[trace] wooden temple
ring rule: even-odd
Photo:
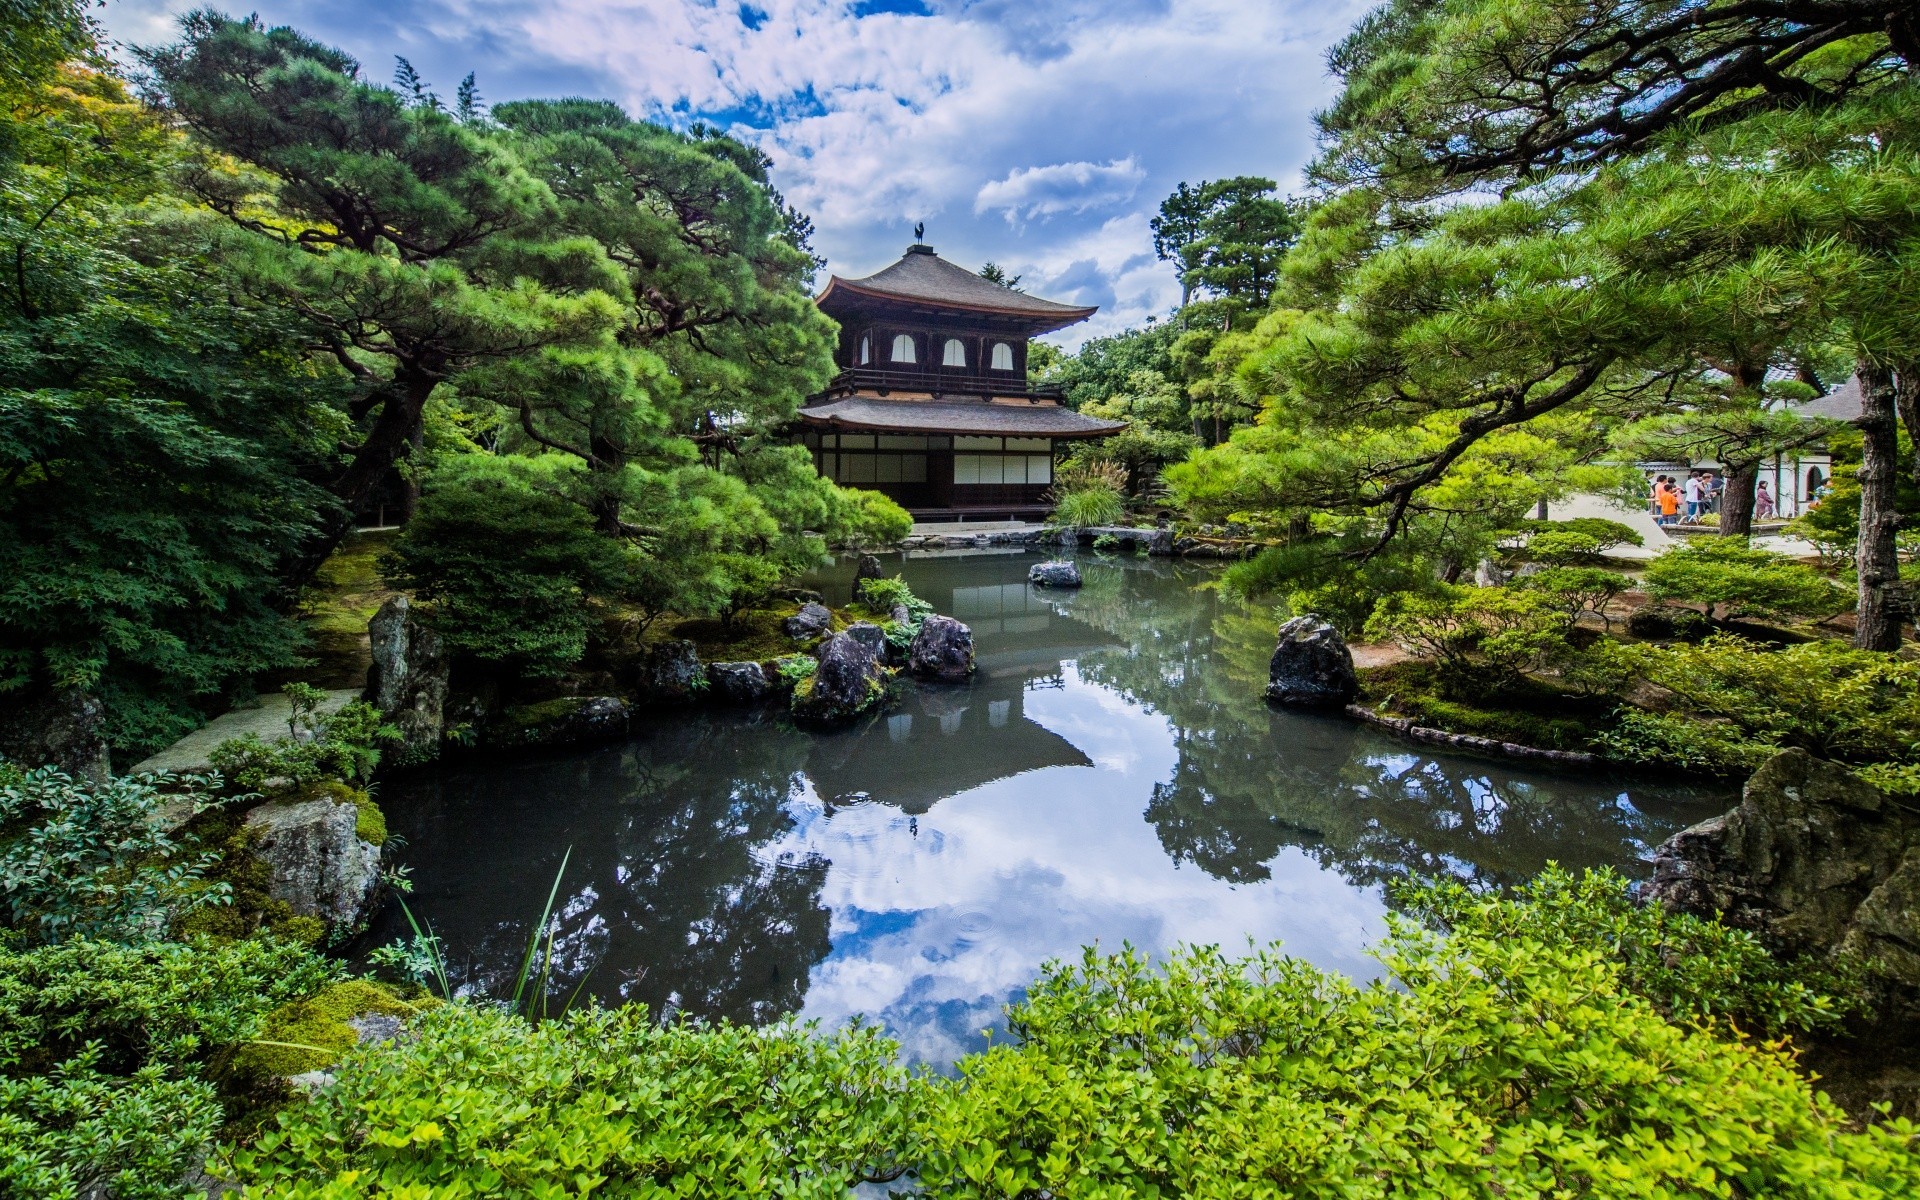
[[[1049,508],[1044,499],[1062,443],[1116,434],[1125,424],[1098,420],[1064,407],[1060,388],[1027,382],[1028,339],[1084,320],[1098,310],[1041,299],[997,284],[939,257],[931,246],[915,243],[893,266],[852,281],[833,276],[815,302],[841,326],[836,358],[841,371],[798,413],[803,437],[821,473],[837,482],[884,492],[923,521],[1040,516]]]

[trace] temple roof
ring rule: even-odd
[[[862,301],[901,302],[964,313],[1011,317],[1017,319],[1033,333],[1045,332],[1082,321],[1099,310],[1095,307],[1072,306],[1032,296],[992,282],[971,271],[940,258],[929,245],[914,244],[895,264],[866,277],[849,280],[834,276],[815,302],[833,317],[869,306]]]
[[[886,400],[855,396],[799,409],[799,419],[816,427],[849,430],[935,434],[974,434],[992,436],[1070,438],[1103,437],[1124,430],[1126,423],[1103,421],[1054,404],[1039,405]]]

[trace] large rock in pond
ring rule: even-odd
[[[1079,570],[1073,562],[1064,560],[1053,560],[1032,565],[1028,574],[1029,583],[1040,587],[1069,589],[1081,587],[1083,582]]]
[[[686,705],[694,701],[708,684],[708,676],[694,643],[684,639],[667,639],[649,647],[636,665],[634,688],[636,699],[643,705],[666,707]]]
[[[1338,630],[1314,614],[1306,614],[1291,619],[1280,626],[1276,648],[1270,660],[1269,683],[1264,694],[1271,703],[1292,707],[1313,708],[1339,708],[1353,702],[1359,689],[1351,654]]]
[[[885,661],[888,645],[885,632],[881,627],[870,622],[862,621],[849,625],[844,632],[867,647],[877,660]]]
[[[908,651],[907,671],[917,678],[943,682],[965,682],[975,669],[974,647],[970,627],[954,618],[935,614],[925,618]]]
[[[871,554],[863,554],[859,558],[855,573],[853,587],[854,593],[858,595],[864,582],[870,579],[884,578],[884,571],[879,558]]]
[[[1920,820],[1844,767],[1815,758],[1802,749],[1788,749],[1769,760],[1748,780],[1737,808],[1672,836],[1655,851],[1652,878],[1644,890],[1647,898],[1756,933],[1777,950],[1789,955],[1851,953],[1875,961],[1874,977],[1887,1003],[1909,1015],[1920,1014]]]
[[[833,618],[830,610],[820,603],[808,602],[794,615],[783,622],[782,629],[786,636],[798,641],[812,641],[830,632]]]
[[[110,772],[109,752],[103,731],[104,705],[79,687],[55,690],[35,690],[13,699],[0,708],[0,755],[31,768],[53,766],[77,782],[106,783]]]
[[[844,632],[826,638],[816,652],[817,666],[815,672],[794,688],[791,704],[793,715],[804,724],[831,725],[848,722],[875,705],[884,697],[883,669],[872,651],[857,639]]]
[[[773,692],[773,685],[761,663],[741,661],[709,664],[706,670],[710,695],[718,703],[736,706],[746,706],[765,701]]]
[[[622,739],[627,735],[632,713],[626,702],[616,697],[602,696],[574,696],[504,709],[486,728],[486,745],[499,748],[583,745]]]
[[[360,808],[344,795],[321,794],[271,802],[252,809],[243,820],[252,853],[269,868],[268,891],[272,898],[286,903],[295,915],[318,918],[325,923],[332,938],[356,929],[370,912],[380,887],[380,847],[360,836]]]
[[[409,765],[429,761],[439,756],[444,731],[450,669],[441,638],[413,615],[408,596],[400,595],[388,598],[368,624],[371,660],[364,699],[384,713],[389,723],[398,728],[401,740],[384,755],[390,765]]]

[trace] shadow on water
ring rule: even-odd
[[[382,798],[415,880],[414,909],[447,940],[453,976],[465,988],[496,992],[510,980],[563,852],[573,851],[559,906],[557,986],[705,1018],[763,1022],[791,1012],[833,1023],[861,1014],[882,1020],[914,1058],[942,1064],[974,1047],[1043,962],[1094,943],[1162,953],[1178,942],[1272,941],[1325,967],[1371,975],[1364,949],[1382,930],[1382,880],[1414,870],[1511,883],[1550,862],[1638,871],[1645,851],[1672,831],[1726,808],[1726,791],[1544,773],[1414,748],[1346,720],[1271,711],[1259,698],[1275,622],[1270,614],[1217,596],[1209,569],[1159,560],[1084,558],[1085,589],[1057,594],[1026,585],[1030,554],[983,553],[916,557],[898,566],[918,594],[974,628],[980,671],[965,687],[903,685],[895,705],[847,732],[807,735],[776,716],[700,713],[650,718],[628,744],[533,759],[460,765],[393,783]],[[846,599],[850,570],[816,580],[834,602]],[[396,910],[377,919],[370,944],[400,935]]]

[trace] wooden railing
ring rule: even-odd
[[[833,379],[827,390],[829,395],[852,391],[897,391],[1060,400],[1064,395],[1063,387],[1056,384],[1034,384],[1019,376],[1010,374],[983,375],[952,368],[888,368],[861,367],[844,370]]]

